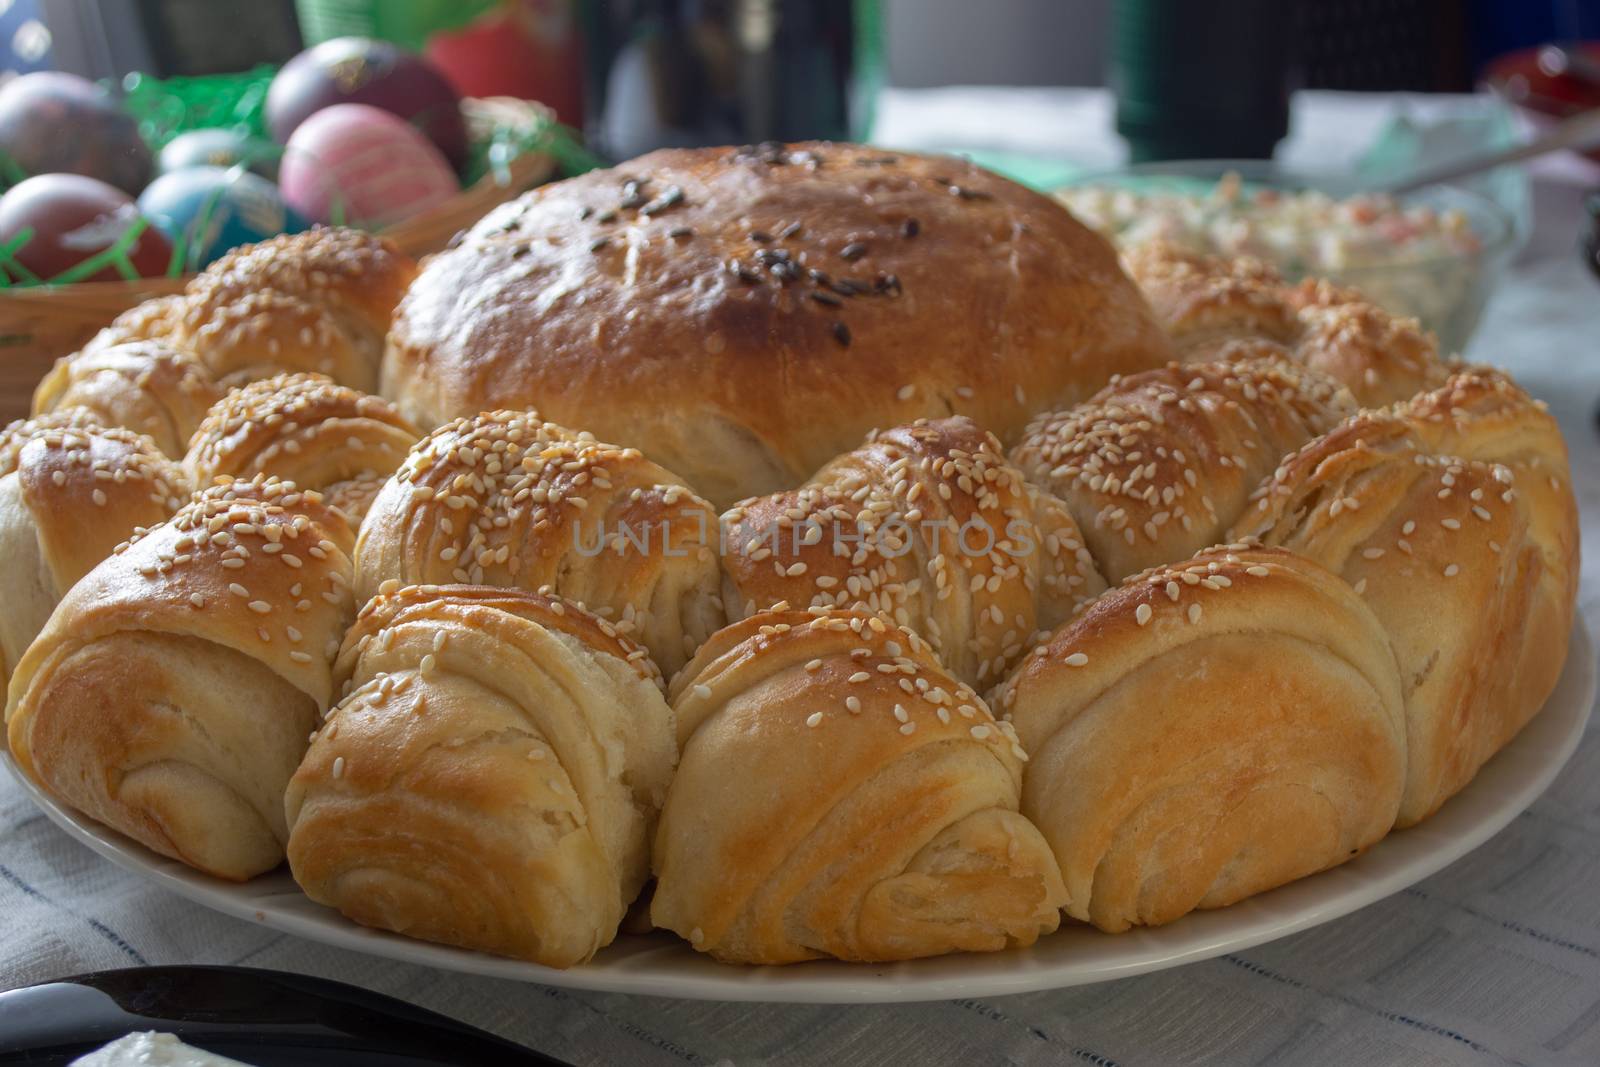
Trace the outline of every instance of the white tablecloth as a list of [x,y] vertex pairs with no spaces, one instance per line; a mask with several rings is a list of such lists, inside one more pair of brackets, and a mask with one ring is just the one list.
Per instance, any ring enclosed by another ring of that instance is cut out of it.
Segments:
[[[214,914],[123,873],[54,829],[7,778],[0,782],[0,985],[8,988],[93,969],[180,962],[239,964],[306,972],[364,985],[462,1019],[578,1064],[764,1063],[849,1065],[1112,1064],[1224,1063],[1589,1065],[1600,1062],[1600,732],[1595,726],[1548,794],[1482,849],[1412,889],[1319,929],[1209,962],[1098,986],[988,1000],[893,1007],[764,1006],[586,994],[443,973],[331,949]],[[1492,302],[1471,356],[1509,366],[1526,386],[1549,401],[1567,433],[1584,521],[1584,574],[1581,609],[1592,632],[1600,633],[1600,446],[1593,414],[1600,391],[1600,282],[1585,272],[1575,252],[1582,187],[1600,185],[1600,172],[1567,160],[1542,169],[1535,185],[1536,229],[1528,252]],[[985,137],[1004,119],[1025,138],[1051,121],[1086,163],[1112,161],[1106,104],[1091,95],[1022,93],[984,99]],[[1333,153],[1341,130],[1371,129],[1381,102],[1312,101],[1313,122],[1296,133],[1308,152]],[[916,101],[895,100],[896,144],[909,144]],[[948,137],[966,105],[946,95],[948,122],[918,121]],[[1322,121],[1342,110],[1345,122]]]

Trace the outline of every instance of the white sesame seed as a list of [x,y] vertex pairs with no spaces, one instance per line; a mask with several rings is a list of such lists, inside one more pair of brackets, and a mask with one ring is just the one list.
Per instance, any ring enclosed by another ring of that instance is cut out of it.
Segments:
[[345,767],[345,761],[344,757],[340,756],[334,759],[331,774],[333,779],[338,779],[342,777]]
[[916,724],[913,722],[907,722],[899,727],[899,732],[903,735],[911,735],[916,729]]
[[1459,530],[1461,527],[1459,520],[1452,518],[1440,519],[1440,525],[1446,529],[1455,530]]
[[695,697],[702,699],[709,698],[712,694],[712,689],[708,684],[700,683],[693,686],[692,692]]
[[243,586],[237,583],[231,583],[228,590],[234,595],[243,598],[248,598],[250,594],[248,590]]
[[1453,577],[1457,575],[1460,569],[1457,564],[1452,563],[1445,567],[1443,573],[1445,577]]
[[98,506],[104,506],[107,502],[106,494],[98,487],[93,490],[92,495],[93,502]]
[[1369,560],[1375,560],[1385,556],[1385,550],[1377,547],[1368,547],[1362,551],[1363,558]]
[[902,704],[896,703],[893,710],[894,717],[900,722],[904,723],[909,721],[909,714]]
[[1088,658],[1086,654],[1081,652],[1075,652],[1065,657],[1063,662],[1070,667],[1080,667],[1085,666],[1088,662]]
[[912,384],[908,384],[897,389],[896,398],[903,401],[911,399],[914,395],[916,390],[916,386]]
[[1363,595],[1367,587],[1367,580],[1364,576],[1354,585],[1354,590],[1357,595]]
[[260,600],[252,600],[247,605],[248,609],[259,614],[267,614],[272,611],[272,607],[270,603]]
[[821,712],[814,712],[809,715],[805,721],[807,726],[815,728],[822,722],[823,716]]
[[859,698],[853,695],[846,696],[845,704],[848,711],[852,714],[859,714],[861,710],[861,704]]
[[1202,613],[1201,605],[1197,603],[1190,605],[1187,612],[1188,621],[1192,624],[1197,624],[1200,620]]
[[869,672],[863,671],[857,671],[850,676],[848,681],[852,683],[861,683],[870,680],[871,676]]
[[1266,577],[1270,575],[1270,571],[1267,567],[1259,565],[1254,565],[1245,569],[1248,575],[1259,577]]
[[292,660],[302,663],[308,663],[312,662],[312,657],[308,654],[299,650],[293,650],[288,654]]
[[991,728],[985,724],[979,724],[970,728],[970,733],[972,737],[978,740],[984,740],[991,734]]
[[1137,607],[1135,613],[1136,623],[1141,626],[1147,624],[1150,620],[1153,614],[1152,610],[1148,604],[1141,603]]

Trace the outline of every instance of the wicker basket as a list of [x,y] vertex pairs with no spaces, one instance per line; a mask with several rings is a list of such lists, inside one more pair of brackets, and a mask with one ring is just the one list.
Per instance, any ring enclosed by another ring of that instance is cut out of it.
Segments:
[[[58,357],[76,350],[119,314],[144,300],[181,291],[189,277],[181,277],[0,289],[0,425],[28,414],[34,387]],[[511,159],[501,168],[467,188],[449,202],[382,231],[415,258],[440,250],[459,231],[468,227],[494,207],[549,179],[557,169],[554,157],[542,152],[528,152]],[[470,131],[525,123],[532,126],[548,120],[548,112],[539,104],[505,97],[464,100],[463,109]]]

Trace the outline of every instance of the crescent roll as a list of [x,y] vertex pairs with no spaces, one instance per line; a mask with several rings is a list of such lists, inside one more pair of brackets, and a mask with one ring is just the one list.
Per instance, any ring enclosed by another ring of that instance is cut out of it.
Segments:
[[1406,737],[1400,678],[1385,632],[1349,585],[1319,566],[1286,552],[1238,545],[1211,549],[1190,560],[1137,575],[1100,597],[1027,657],[995,697],[1033,758],[1024,779],[1022,812],[1040,828],[1059,861],[1071,915],[1111,932],[1172,921],[1196,908],[1220,907],[1345,861],[1382,838],[1395,821],[1405,775]]
[[32,403],[35,414],[74,407],[87,409],[101,425],[126,427],[149,436],[166,456],[181,460],[190,438],[212,404],[222,396],[222,390],[198,361],[158,340],[121,342],[87,349],[58,361],[35,390]]
[[714,511],[675,476],[632,449],[619,448],[542,420],[536,413],[500,411],[452,421],[423,439],[376,496],[361,530],[357,554],[357,593],[365,601],[387,580],[408,584],[469,583],[550,592],[581,603],[645,646],[664,673],[672,674],[723,621]]
[[333,697],[332,660],[354,612],[350,590],[350,532],[341,514],[285,482],[261,479],[212,486],[150,532],[135,536],[73,586],[18,665],[10,683],[6,716],[11,753],[21,769],[57,799],[162,854],[219,877],[242,881],[280,864],[287,835],[283,809],[284,789],[307,746],[307,735]]
[[1400,318],[1386,312],[1355,291],[1321,280],[1307,280],[1290,287],[1268,266],[1250,257],[1226,258],[1210,256],[1158,241],[1129,250],[1125,263],[1186,362],[1214,360],[1235,341],[1268,342],[1294,363],[1330,376],[1348,387],[1362,406],[1373,407],[1403,400],[1442,383],[1450,364],[1440,358],[1434,338],[1413,319]]
[[1426,817],[1473,778],[1480,767],[1527,723],[1553,689],[1565,657],[1576,591],[1578,534],[1564,444],[1554,420],[1538,403],[1494,372],[1473,371],[1453,378],[1446,387],[1384,412],[1364,412],[1284,461],[1259,503],[1236,528],[1315,560],[1353,583],[1387,631],[1401,669],[1407,715],[1408,771],[1398,824],[1410,826]]
[[[16,431],[20,436],[12,461],[0,466],[0,556],[6,562],[0,578],[7,610],[0,614],[0,682],[5,681],[67,590],[129,537],[170,517],[189,495],[186,480],[177,465],[164,457],[149,438],[125,429],[38,426],[25,423]],[[0,453],[13,453],[9,443],[0,443]]]
[[286,374],[263,379],[234,390],[213,407],[191,440],[183,465],[195,486],[209,485],[217,476],[249,477],[261,472],[320,492],[326,502],[343,510],[358,523],[381,485],[401,462],[420,435],[390,402],[335,383],[319,374]]
[[1259,358],[1170,366],[1119,379],[1082,406],[1036,418],[1012,452],[1012,460],[1028,478],[1063,501],[1082,531],[1088,548],[1106,578],[1114,582],[1139,571],[1179,559],[1218,542],[1283,456],[1329,429],[1355,410],[1354,398],[1333,380],[1277,359]]
[[345,641],[336,669],[350,692],[319,731],[288,789],[289,859],[295,878],[313,899],[337,908],[357,922],[417,937],[563,967],[582,962],[610,941],[648,874],[648,841],[677,759],[671,712],[661,694],[659,674],[643,652],[608,623],[562,599],[483,586],[404,588],[370,602]]
[[1064,894],[1054,860],[1040,834],[1017,810],[1025,755],[1007,724],[995,722],[981,698],[942,669],[916,633],[867,613],[817,609],[759,613],[716,634],[674,681],[671,694],[683,754],[655,838],[652,919],[722,961],[771,964],[828,956],[849,960],[883,961],[1028,944],[1057,927]]
[[735,620],[778,603],[873,610],[918,632],[952,673],[970,685],[987,686],[999,681],[1038,631],[1053,629],[1080,603],[1106,588],[1071,516],[1059,502],[1031,487],[1005,458],[1000,441],[963,416],[875,431],[860,448],[834,459],[799,489],[743,502],[722,516],[726,610]]

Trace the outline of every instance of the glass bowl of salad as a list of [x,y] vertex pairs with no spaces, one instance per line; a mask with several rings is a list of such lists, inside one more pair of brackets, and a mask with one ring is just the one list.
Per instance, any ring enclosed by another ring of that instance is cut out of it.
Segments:
[[1357,290],[1393,314],[1415,318],[1436,334],[1442,353],[1462,352],[1478,323],[1485,301],[1518,249],[1522,237],[1508,212],[1487,198],[1450,186],[1432,186],[1399,198],[1360,191],[1354,178],[1300,175],[1264,161],[1181,161],[1135,165],[1122,171],[1084,176],[1054,191],[1058,201],[1124,251],[1148,241],[1165,241],[1188,249],[1226,257],[1248,255],[1272,264],[1288,281],[1320,276]]

